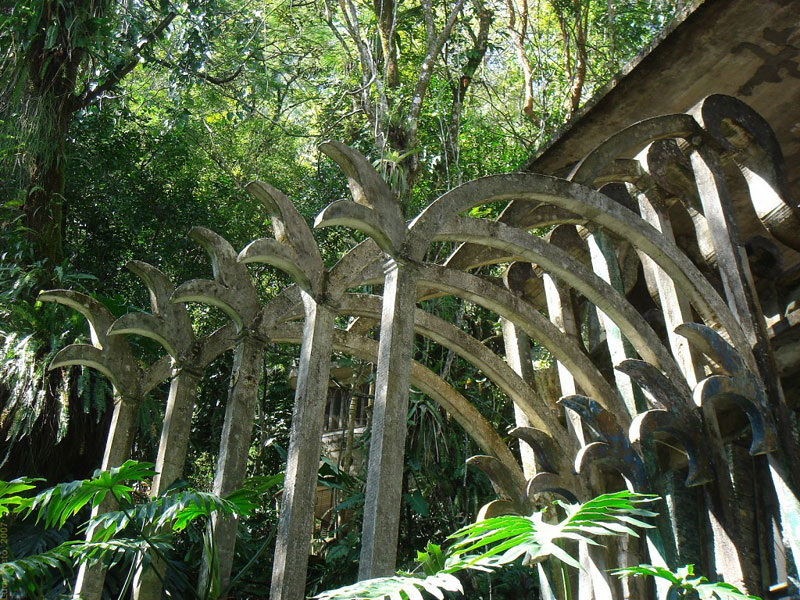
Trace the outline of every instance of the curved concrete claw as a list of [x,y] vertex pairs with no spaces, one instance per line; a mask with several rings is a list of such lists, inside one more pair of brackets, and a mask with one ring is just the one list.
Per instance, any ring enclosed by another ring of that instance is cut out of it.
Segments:
[[201,227],[193,227],[188,236],[204,248],[209,256],[215,281],[205,280],[192,280],[179,286],[172,295],[170,302],[185,302],[194,301],[217,306],[230,316],[240,330],[244,327],[250,327],[258,314],[260,306],[256,292],[246,266],[238,261],[238,255],[226,240],[212,231]]
[[570,481],[564,476],[548,472],[542,472],[537,474],[529,480],[526,489],[526,498],[531,499],[542,493],[558,494],[568,502],[573,504],[579,502],[578,495],[572,491],[574,488],[574,482]]
[[43,301],[55,302],[72,308],[84,316],[90,325],[90,333],[93,344],[104,349],[115,343],[107,337],[107,332],[114,320],[113,314],[101,303],[95,299],[85,294],[71,290],[61,289],[41,291],[38,296],[38,300]]
[[397,256],[406,237],[407,230],[401,210],[390,188],[365,157],[346,145],[333,141],[329,141],[320,145],[320,150],[337,163],[347,177],[354,205],[349,201],[334,202],[321,212],[315,221],[315,228],[342,225],[363,231],[372,237],[384,252],[392,256]]
[[404,237],[404,231],[400,232],[397,228],[387,227],[385,222],[373,209],[358,205],[348,200],[339,200],[326,207],[317,217],[314,224],[315,228],[338,226],[343,226],[358,230],[368,234],[385,253],[395,256],[399,253]]
[[[254,318],[258,310],[259,305],[256,292],[246,266],[238,262],[238,255],[230,244],[222,237],[210,230],[200,227],[195,227],[190,230],[189,237],[202,246],[209,256],[215,281],[229,291],[231,296],[236,297],[235,301],[228,300],[223,302],[229,306],[235,308],[243,321],[248,322]],[[171,301],[176,302],[177,289]]]
[[572,410],[580,415],[585,423],[598,437],[607,441],[613,441],[619,439],[628,439],[613,414],[602,407],[597,401],[582,395],[571,395],[560,398],[558,403]]
[[289,198],[276,188],[263,182],[251,182],[246,188],[266,209],[272,220],[274,239],[259,239],[246,246],[238,256],[238,261],[243,263],[262,262],[273,265],[287,273],[305,290],[313,295],[321,294],[325,269],[318,247],[309,227]]
[[509,470],[500,460],[495,457],[486,455],[476,455],[466,460],[467,464],[479,469],[487,475],[492,483],[494,489],[497,494],[508,501],[515,506],[518,511],[523,514],[527,507],[524,485]]
[[739,376],[735,377],[716,375],[707,378],[699,383],[695,390],[695,401],[706,409],[718,402],[728,400],[733,402],[745,412],[751,427],[752,441],[749,454],[754,455],[770,453],[777,449],[777,433],[775,425],[769,412],[766,408],[766,400],[763,387],[752,376],[748,377]]
[[312,295],[320,293],[320,283],[322,276],[322,271],[317,271],[315,275],[310,275],[303,267],[303,260],[292,247],[272,239],[266,238],[261,238],[250,243],[240,252],[238,258],[239,262],[246,264],[255,262],[268,264],[281,270],[287,274],[305,291]]
[[553,439],[548,433],[532,427],[517,427],[509,432],[510,435],[526,443],[532,448],[537,465],[537,471],[543,471],[553,473],[558,473],[562,470],[559,467],[559,459],[560,453]]
[[185,320],[185,324],[191,328],[191,324],[184,308],[180,305],[172,304],[169,300],[175,288],[172,282],[165,274],[155,267],[143,261],[131,260],[126,264],[126,268],[138,276],[144,283],[148,289],[150,296],[151,308],[153,315],[160,316],[170,319],[178,319]]
[[591,467],[600,467],[620,473],[629,483],[634,490],[645,489],[645,471],[640,456],[631,450],[627,452],[621,452],[604,442],[593,442],[581,448],[578,452],[575,459],[575,470],[580,474],[586,474]]
[[748,371],[745,363],[733,347],[719,334],[708,326],[698,323],[684,323],[675,329],[676,333],[686,338],[695,349],[704,354],[718,364],[726,375],[737,375]]
[[682,204],[696,212],[702,214],[702,205],[694,179],[689,160],[682,152],[676,140],[666,139],[654,142],[648,147],[646,156],[648,173],[656,184],[670,195],[679,199]]
[[694,426],[689,426],[673,413],[667,410],[655,409],[641,413],[635,417],[631,425],[629,434],[632,443],[640,443],[666,436],[679,442],[683,447],[688,459],[688,471],[685,484],[689,487],[705,484],[713,480],[713,471],[706,452],[702,430]]
[[299,255],[309,264],[312,269],[323,271],[323,262],[317,244],[308,225],[289,198],[279,190],[264,182],[255,181],[246,186],[247,191],[261,202],[272,219],[272,226],[275,240],[296,250]]
[[578,451],[575,460],[575,470],[581,474],[591,463],[607,467],[620,473],[638,490],[645,482],[645,474],[644,465],[640,456],[632,446],[627,434],[620,426],[612,413],[606,410],[593,399],[577,394],[560,398],[559,403],[576,412],[582,417],[583,421],[594,433],[598,441],[589,444]]
[[626,359],[616,365],[615,369],[630,377],[638,384],[649,401],[655,408],[665,408],[684,415],[694,415],[697,419],[697,426],[701,425],[694,408],[690,389],[684,384],[678,387],[658,369],[648,362],[636,359]]
[[749,187],[753,208],[766,229],[777,239],[791,248],[800,251],[800,243],[797,233],[800,222],[800,207],[791,199],[783,154],[777,136],[766,120],[748,105],[740,100],[731,96],[715,94],[707,97],[691,110],[693,114],[709,135],[728,152],[732,154]]
[[110,336],[131,334],[138,335],[152,339],[164,347],[169,355],[175,357],[180,356],[180,351],[174,344],[169,329],[168,323],[161,319],[151,314],[145,313],[127,313],[116,320],[108,330]]
[[481,507],[475,519],[478,522],[488,519],[500,516],[509,515],[520,514],[516,505],[508,500],[502,499],[497,499],[486,504]]
[[377,210],[384,214],[389,218],[403,222],[402,214],[391,190],[388,185],[365,157],[355,150],[338,141],[329,140],[320,144],[319,149],[335,162],[347,177],[353,201],[363,206]]
[[171,302],[198,302],[218,307],[229,316],[240,330],[255,317],[257,310],[250,303],[245,301],[232,290],[215,281],[196,279],[183,283],[176,289],[171,298]]
[[195,338],[189,316],[183,304],[170,302],[175,287],[167,276],[152,265],[139,261],[131,261],[125,266],[143,280],[149,291],[150,295],[152,314],[142,313],[129,313],[116,320],[109,329],[109,336],[128,334],[142,335],[156,341],[166,349],[169,355],[176,359],[184,359],[191,351]]
[[107,377],[114,387],[120,389],[121,382],[117,380],[117,374],[110,367],[107,361],[106,353],[96,347],[84,344],[72,344],[58,351],[51,361],[48,369],[52,370],[57,368],[74,366],[78,365],[93,368]]

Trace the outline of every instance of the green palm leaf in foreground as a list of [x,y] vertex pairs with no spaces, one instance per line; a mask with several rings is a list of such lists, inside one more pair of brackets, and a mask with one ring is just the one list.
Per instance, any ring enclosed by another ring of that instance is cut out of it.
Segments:
[[[23,495],[34,489],[38,480],[21,478],[8,482],[0,481],[0,518],[10,515],[33,518],[48,528],[63,528],[67,521],[85,508],[98,506],[110,494],[117,502],[119,510],[103,513],[87,521],[80,530],[91,531],[91,539],[66,541],[41,553],[0,562],[0,586],[23,593],[28,597],[43,596],[41,589],[55,572],[67,577],[79,564],[103,561],[108,567],[121,562],[136,566],[146,555],[154,553],[163,555],[172,548],[169,532],[182,530],[192,521],[201,517],[207,518],[214,513],[248,515],[260,502],[259,497],[268,489],[282,482],[282,475],[249,479],[243,488],[223,498],[204,492],[174,487],[159,497],[141,504],[135,504],[133,496],[135,486],[153,477],[152,463],[127,462],[107,471],[96,471],[92,478],[60,484],[31,496]],[[134,537],[121,537],[122,532],[132,533]]]
[[527,562],[552,557],[579,568],[579,562],[560,546],[559,541],[584,541],[590,544],[597,544],[593,537],[600,536],[638,535],[632,527],[653,527],[640,519],[657,515],[641,506],[654,501],[656,497],[624,491],[612,494],[604,494],[585,503],[573,505],[558,503],[566,512],[566,518],[556,523],[545,522],[548,509],[525,516],[509,515],[483,520],[463,528],[450,536],[455,542],[444,555],[436,545],[429,544],[427,552],[418,554],[419,565],[415,570],[423,573],[400,573],[396,576],[365,580],[349,586],[325,592],[314,597],[318,600],[366,600],[388,598],[395,600],[422,600],[421,589],[440,599],[444,597],[443,590],[463,592],[460,583],[452,574],[467,569],[489,571],[510,563],[525,555]]

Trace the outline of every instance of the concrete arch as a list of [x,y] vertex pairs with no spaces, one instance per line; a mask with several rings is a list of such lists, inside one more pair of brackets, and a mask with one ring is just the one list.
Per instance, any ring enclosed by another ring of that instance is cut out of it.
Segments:
[[[453,351],[482,372],[517,405],[522,409],[529,418],[533,426],[552,435],[565,432],[563,427],[553,413],[552,408],[540,402],[537,393],[503,360],[474,338],[453,325],[417,307],[414,314],[415,332]],[[359,294],[347,294],[336,309],[341,313],[368,317],[379,320],[381,315],[381,297]]]
[[641,121],[621,130],[604,141],[581,160],[573,169],[567,179],[583,185],[592,186],[594,180],[609,163],[618,158],[627,155],[631,155],[631,149],[636,148],[633,155],[654,141],[673,138],[689,138],[703,133],[698,122],[689,114],[673,114],[654,117]]
[[436,239],[466,240],[496,247],[507,251],[510,256],[516,256],[537,264],[563,281],[582,294],[613,320],[642,357],[659,368],[689,395],[690,393],[681,372],[672,356],[646,321],[619,292],[566,252],[542,239],[515,228],[511,228],[500,223],[475,219],[461,218],[450,222],[448,226],[441,230]]
[[739,324],[724,301],[691,261],[656,229],[633,212],[593,189],[566,180],[535,174],[505,174],[482,178],[462,185],[438,198],[412,222],[405,248],[406,255],[413,261],[420,261],[429,245],[437,236],[439,231],[461,213],[477,205],[506,200],[527,200],[534,204],[549,203],[585,217],[590,221],[629,241],[635,247],[643,251],[661,267],[689,296],[692,303],[705,321],[721,325],[729,335],[734,345],[745,352],[749,364],[755,371],[755,364],[750,346]]
[[[468,273],[433,265],[419,267],[422,271],[421,281],[431,288],[471,300],[511,320],[518,322],[528,335],[540,343],[571,371],[580,386],[605,406],[615,412],[622,410],[621,399],[584,353],[562,332],[536,310],[510,292]],[[381,264],[383,257],[379,254],[373,258],[373,268],[367,267],[357,270],[350,269],[353,263],[360,264],[357,260],[343,258],[337,266],[343,265],[342,270],[334,275],[335,266],[330,277],[340,291],[337,301],[332,298],[335,307],[344,302],[344,291],[349,288],[370,283],[380,283],[377,266]],[[264,319],[259,329],[265,337],[271,337],[270,330],[279,322],[301,316],[300,308],[291,308],[293,300],[300,296],[290,292],[291,287],[272,300],[279,305],[279,310],[271,310],[272,302],[263,308]],[[359,279],[365,273],[370,273],[370,280]],[[358,246],[360,253],[367,249],[363,244]],[[443,286],[444,281],[450,282],[449,286]],[[530,237],[525,231],[519,234]],[[535,411],[530,416],[535,419]]]
[[[525,490],[525,479],[516,459],[494,429],[467,399],[434,373],[415,361],[411,362],[411,383],[448,411],[485,452],[499,459],[512,475],[519,490]],[[368,361],[375,361],[378,349],[377,341],[345,331],[334,329],[333,346],[335,350]],[[270,332],[271,342],[300,344],[302,340],[302,323],[284,323]],[[514,490],[506,490],[510,497],[514,497]]]
[[621,399],[585,354],[566,337],[561,331],[534,308],[512,293],[471,274],[432,265],[427,267],[421,267],[419,277],[420,281],[435,289],[470,300],[516,323],[526,334],[540,343],[552,353],[555,358],[567,366],[580,386],[610,410],[616,413],[625,414]]

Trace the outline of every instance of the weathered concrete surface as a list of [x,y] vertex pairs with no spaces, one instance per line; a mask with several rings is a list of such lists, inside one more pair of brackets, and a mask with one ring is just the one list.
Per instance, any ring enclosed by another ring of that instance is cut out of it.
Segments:
[[324,416],[329,384],[334,320],[335,313],[327,307],[319,305],[311,297],[304,293],[306,313],[291,428],[286,471],[274,557],[270,597],[274,600],[302,600],[305,595],[306,571],[313,530],[314,506]]
[[[164,370],[167,361],[159,361],[144,372],[133,357],[130,347],[124,339],[107,335],[114,322],[114,317],[101,303],[84,294],[68,290],[54,290],[40,293],[38,298],[43,301],[51,301],[66,305],[81,313],[89,321],[92,345],[75,344],[65,347],[56,354],[50,365],[50,369],[75,365],[88,366],[101,372],[110,380],[114,388],[114,408],[100,470],[106,470],[119,466],[130,457],[131,446],[138,422],[138,411],[141,400],[155,385],[166,377],[169,372]],[[74,596],[89,600],[101,600],[106,571],[102,565],[83,563],[76,578]],[[92,509],[92,517],[116,509],[116,503],[113,498],[109,497]],[[87,541],[93,534],[93,529],[86,532]]]
[[[541,402],[535,390],[503,360],[478,341],[454,325],[418,308],[414,312],[414,328],[417,335],[421,335],[444,346],[481,371],[510,398],[528,420],[533,420],[537,427],[547,430],[555,427],[557,432],[561,429],[557,421],[551,416],[552,412],[548,406]],[[341,314],[364,316],[380,321],[381,312],[380,297],[360,294],[348,294],[339,300],[337,310]]]
[[[479,204],[515,199],[523,200],[533,206],[543,202],[552,204],[591,219],[595,226],[601,227],[629,242],[637,249],[645,252],[685,290],[695,308],[707,322],[720,324],[738,347],[747,348],[746,339],[739,324],[724,301],[683,252],[633,212],[595,190],[564,180],[533,174],[510,174],[485,177],[462,185],[446,193],[431,204],[412,222],[406,246],[410,258],[420,260],[430,242],[436,239],[447,239],[441,234],[455,221],[462,227],[476,228],[477,219],[460,219],[453,217]],[[484,244],[502,247],[502,242],[475,236],[475,240],[462,237],[462,241],[480,241]],[[497,230],[503,227],[501,223],[493,223]],[[751,356],[746,358],[752,365],[754,360]]]
[[413,311],[416,301],[417,274],[413,266],[395,263],[391,258],[386,265],[378,357],[376,371],[375,393],[362,534],[362,545],[359,567],[359,580],[394,574],[399,530],[399,513],[401,500],[410,371],[414,339]]
[[[486,453],[499,459],[507,471],[514,474],[515,486],[508,496],[513,496],[524,487],[524,477],[514,457],[498,434],[474,406],[469,403],[464,397],[440,377],[415,361],[411,361],[409,381],[412,385],[428,396],[445,409],[455,419]],[[336,352],[342,352],[363,360],[374,362],[377,356],[379,344],[375,340],[346,331],[334,329],[333,346]],[[287,323],[276,329],[271,339],[277,343],[290,343],[299,344],[302,339],[302,326],[297,323]]]
[[[228,347],[211,342],[209,338],[197,340],[184,304],[169,302],[175,287],[166,275],[151,265],[138,261],[130,261],[126,267],[142,279],[149,291],[151,307],[151,313],[137,312],[124,315],[115,321],[109,329],[108,335],[113,336],[130,334],[141,335],[154,340],[164,347],[172,361],[170,387],[155,464],[156,475],[151,485],[150,498],[157,498],[182,476],[188,446],[192,415],[198,386],[202,373],[209,363],[199,358],[204,354],[206,360],[214,358]],[[134,578],[133,590],[135,600],[158,600],[161,596],[161,582],[164,572],[163,562],[153,555],[150,566],[147,570],[138,569]]]
[[[218,307],[230,317],[237,329],[231,378],[213,488],[215,495],[224,496],[241,487],[244,481],[252,430],[255,405],[262,370],[261,357],[267,340],[257,335],[257,321],[260,305],[246,266],[237,260],[238,255],[226,240],[208,229],[195,227],[188,234],[209,254],[214,280],[193,280],[180,285],[172,295],[171,302],[200,302]],[[219,589],[224,589],[228,584],[233,561],[237,524],[236,517],[214,513],[210,526],[213,533],[218,559]],[[207,567],[202,570],[198,586],[199,593],[204,594],[206,589],[213,589],[214,583],[210,581],[210,572]],[[210,557],[205,558],[204,565],[211,565]]]

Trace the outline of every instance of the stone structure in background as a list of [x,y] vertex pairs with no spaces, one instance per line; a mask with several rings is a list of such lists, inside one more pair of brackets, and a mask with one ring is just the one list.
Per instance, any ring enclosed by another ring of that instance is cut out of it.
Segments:
[[[439,197],[413,220],[405,223],[385,183],[364,157],[342,144],[329,142],[321,146],[347,176],[353,198],[335,202],[318,215],[316,227],[345,226],[370,236],[326,270],[310,229],[286,196],[264,183],[247,186],[272,219],[274,237],[255,240],[239,253],[212,231],[197,228],[189,234],[210,254],[214,278],[172,285],[159,271],[143,263],[131,263],[151,291],[152,311],[114,319],[92,299],[66,291],[43,292],[42,299],[65,303],[83,312],[92,323],[94,347],[69,347],[56,357],[55,365],[87,364],[109,376],[117,391],[121,416],[160,380],[171,378],[170,402],[158,456],[159,490],[180,475],[194,391],[206,365],[224,350],[235,354],[214,492],[224,495],[243,482],[263,349],[269,342],[301,345],[286,478],[275,555],[272,598],[302,599],[314,517],[314,501],[333,351],[375,363],[376,373],[360,575],[371,578],[393,572],[396,553],[408,392],[412,385],[443,406],[485,452],[469,462],[489,475],[499,496],[484,512],[529,511],[540,493],[581,500],[624,486],[668,498],[657,526],[639,547],[583,550],[587,573],[576,582],[582,598],[624,598],[638,593],[603,574],[606,565],[698,563],[700,569],[764,596],[788,588],[787,572],[800,556],[800,504],[794,417],[782,390],[768,329],[733,210],[727,166],[737,167],[768,235],[760,238],[755,260],[781,261],[779,243],[797,245],[798,208],[789,201],[778,144],[765,121],[738,99],[715,94],[686,113],[652,118],[620,131],[590,153],[564,178],[524,173],[491,176],[467,183]],[[515,405],[519,427],[513,431],[529,460],[522,465],[503,440],[508,431],[496,431],[460,393],[412,357],[414,335],[437,341],[477,368]],[[434,294],[449,294],[486,307],[505,321],[506,356],[499,356],[457,327],[425,312],[417,302]],[[247,263],[264,262],[288,273],[296,282],[264,304],[258,299]],[[232,322],[204,339],[195,339],[183,304],[198,301],[222,308]],[[168,353],[148,371],[136,365],[122,336],[136,334],[158,339]],[[126,460],[136,419],[118,417],[109,433],[106,468]],[[214,520],[223,586],[231,574],[235,520]],[[530,368],[529,339],[547,349],[557,361],[557,377],[548,381]],[[510,205],[496,222],[467,216],[472,207],[509,200]],[[504,283],[470,273],[477,265],[509,264]],[[136,598],[159,597],[158,579],[145,573],[137,579]],[[428,261],[439,241],[464,244],[440,264]],[[94,571],[91,589],[82,584],[83,598],[98,598],[102,572]],[[336,315],[352,317],[347,328],[336,327]],[[550,227],[547,237],[531,236],[529,229]],[[382,295],[351,291],[373,285]],[[372,325],[380,330],[376,340],[367,334]]]
[[[800,487],[797,400],[792,393],[800,375],[800,210],[790,194],[800,181],[798,30],[800,4],[781,0],[708,0],[694,3],[670,33],[621,78],[610,83],[547,148],[525,166],[528,172],[485,177],[446,193],[407,223],[385,184],[364,156],[332,141],[321,147],[347,176],[352,197],[322,211],[315,225],[356,228],[370,237],[326,270],[310,229],[287,197],[265,183],[247,186],[272,219],[273,238],[256,239],[239,253],[214,232],[197,228],[190,234],[210,255],[213,278],[174,285],[152,266],[136,262],[129,265],[151,291],[151,311],[114,318],[94,300],[68,291],[45,292],[41,298],[70,305],[90,319],[94,346],[69,347],[55,357],[54,365],[85,364],[109,377],[119,397],[102,467],[112,467],[128,458],[138,400],[163,379],[171,382],[153,494],[181,475],[195,391],[206,366],[224,351],[235,353],[214,492],[225,494],[243,481],[263,349],[272,342],[301,345],[285,488],[275,552],[272,598],[302,599],[314,517],[314,496],[323,434],[332,417],[326,410],[333,352],[375,364],[376,373],[360,576],[388,575],[395,562],[408,390],[411,385],[441,404],[484,451],[468,462],[489,475],[499,496],[483,514],[530,510],[540,493],[581,500],[623,487],[665,497],[660,521],[641,543],[580,550],[585,570],[574,583],[582,600],[643,597],[639,582],[622,583],[605,575],[605,568],[647,562],[674,567],[688,563],[768,599],[796,595],[791,579],[800,558]],[[517,428],[497,432],[459,392],[412,357],[414,335],[439,343],[479,369],[514,404]],[[435,295],[451,295],[486,307],[502,320],[506,354],[501,357],[457,327],[424,311],[418,302]],[[295,283],[262,304],[246,264],[264,262],[287,273]],[[193,335],[185,303],[202,302],[222,308],[231,322],[202,340]],[[166,356],[146,370],[132,358],[125,335],[147,335],[163,345]],[[223,584],[230,577],[235,521],[214,521]],[[103,572],[83,569],[77,586],[87,600],[99,599]],[[550,371],[536,371],[529,359],[532,339],[557,360]],[[137,599],[159,597],[158,578],[146,570],[135,585]],[[467,216],[473,207],[503,201],[509,204],[495,222]],[[508,265],[502,281],[472,274],[478,266]],[[461,244],[445,261],[429,262],[439,242]],[[520,442],[519,458],[504,442],[509,433]],[[537,227],[550,229],[544,239],[528,233]]]

